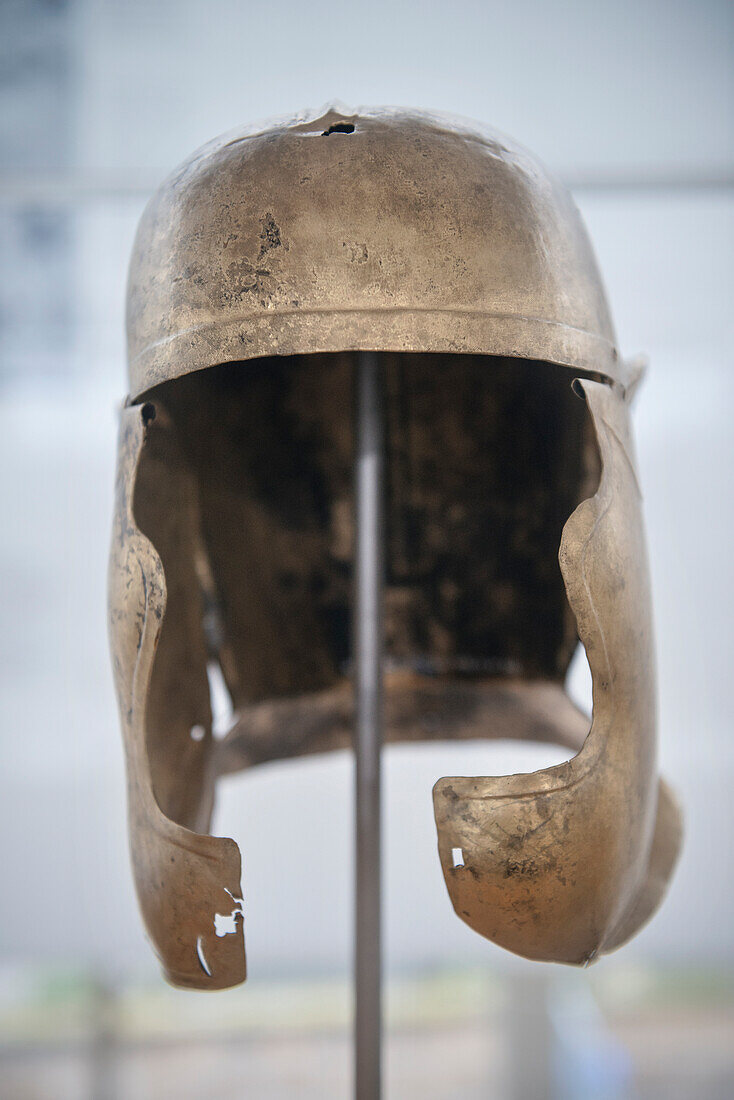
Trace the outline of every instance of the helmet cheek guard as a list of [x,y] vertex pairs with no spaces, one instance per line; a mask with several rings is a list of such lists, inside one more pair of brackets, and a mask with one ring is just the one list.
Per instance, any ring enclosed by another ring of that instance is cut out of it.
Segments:
[[[169,983],[190,988],[224,988],[243,981],[246,975],[241,911],[240,852],[234,840],[206,835],[213,801],[211,710],[206,675],[206,651],[196,573],[196,516],[191,484],[172,445],[164,414],[153,417],[152,405],[125,407],[121,417],[115,511],[109,575],[109,617],[113,665],[126,752],[131,855],[137,894],[148,935]],[[169,563],[164,574],[160,553],[137,525],[135,495],[146,501],[141,513],[157,513],[157,544]],[[219,935],[217,916],[234,915],[228,934]],[[140,477],[143,450],[152,458]]]
[[[122,412],[109,584],[110,639],[127,766],[130,845],[136,888],[146,929],[169,982],[208,990],[235,985],[246,978],[240,853],[235,841],[208,835],[217,777],[268,761],[351,745],[352,366],[354,350],[379,351],[385,363],[387,437],[385,726],[388,741],[517,737],[560,743],[576,753],[567,763],[529,775],[439,779],[433,794],[441,865],[453,907],[469,927],[510,950],[533,959],[582,964],[628,940],[659,904],[681,845],[680,813],[668,788],[657,778],[652,620],[640,501],[628,414],[636,372],[620,358],[589,242],[570,197],[525,151],[496,135],[427,115],[370,109],[348,117],[332,109],[221,139],[197,153],[164,184],[142,218],[131,266],[128,301],[131,396]],[[593,724],[570,703],[562,684],[579,637],[586,649],[593,679]],[[214,736],[209,681],[215,664],[232,698],[235,718],[225,737]]]
[[590,408],[602,460],[602,475],[597,494],[580,504],[564,526],[559,558],[568,597],[589,662],[593,683],[593,718],[590,732],[573,758],[559,766],[524,775],[478,778],[441,778],[434,787],[434,806],[442,868],[454,910],[470,927],[504,947],[532,959],[582,964],[628,940],[657,908],[677,855],[680,839],[679,813],[669,790],[656,776],[655,687],[650,590],[639,491],[626,402],[620,390],[592,381],[576,381]]

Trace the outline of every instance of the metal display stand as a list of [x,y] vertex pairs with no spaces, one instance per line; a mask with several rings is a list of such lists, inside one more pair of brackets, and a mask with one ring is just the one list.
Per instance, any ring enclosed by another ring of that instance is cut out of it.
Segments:
[[383,734],[382,697],[384,554],[383,545],[384,415],[380,356],[375,352],[360,352],[357,357],[355,386],[356,400],[355,510],[356,516],[355,589],[353,634],[355,653],[355,805],[355,985],[355,1100],[379,1100],[381,1087],[381,749]]

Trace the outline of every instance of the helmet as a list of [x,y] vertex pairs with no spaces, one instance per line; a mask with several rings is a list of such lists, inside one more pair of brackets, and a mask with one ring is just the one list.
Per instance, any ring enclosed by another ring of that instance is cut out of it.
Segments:
[[[383,353],[387,431],[385,707],[388,740],[509,737],[558,742],[576,752],[565,764],[522,776],[439,779],[433,792],[440,861],[456,914],[484,936],[526,957],[581,964],[627,940],[657,907],[678,854],[681,817],[669,789],[657,779],[653,639],[641,505],[627,408],[639,371],[619,357],[595,258],[568,192],[515,143],[474,125],[416,112],[332,108],[228,135],[201,149],[165,182],[142,216],[131,263],[128,298],[130,397],[122,413],[109,600],[112,653],[126,750],[132,863],[144,922],[170,982],[191,988],[224,988],[245,979],[239,851],[234,841],[207,835],[217,776],[266,761],[344,747],[351,741],[352,369],[356,350]],[[578,637],[586,648],[593,679],[593,722],[572,706],[562,686]],[[224,737],[212,735],[211,684],[219,681],[232,696],[233,719]]]

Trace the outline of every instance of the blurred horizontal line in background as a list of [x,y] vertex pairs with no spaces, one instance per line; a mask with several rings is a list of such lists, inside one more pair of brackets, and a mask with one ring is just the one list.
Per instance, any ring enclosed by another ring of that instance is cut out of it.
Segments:
[[[62,205],[78,203],[82,201],[136,200],[145,199],[155,191],[165,177],[165,173],[158,174],[148,173],[123,176],[119,173],[91,172],[6,172],[0,173],[0,201],[8,203],[33,202]],[[623,172],[598,173],[582,172],[563,175],[564,181],[572,191],[597,192],[707,191],[734,189],[734,170],[702,169],[697,171]]]

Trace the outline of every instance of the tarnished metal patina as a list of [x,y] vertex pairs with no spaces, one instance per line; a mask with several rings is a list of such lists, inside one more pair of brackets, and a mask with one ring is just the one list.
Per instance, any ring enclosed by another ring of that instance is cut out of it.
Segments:
[[[458,915],[481,934],[526,957],[581,964],[627,940],[658,906],[680,845],[680,811],[656,772],[654,663],[648,573],[628,404],[638,373],[620,358],[592,250],[571,197],[523,149],[478,127],[415,112],[328,110],[225,137],[204,148],[168,179],[142,216],[131,267],[128,320],[131,396],[122,414],[116,512],[110,571],[110,623],[115,673],[127,755],[132,862],[145,925],[169,981],[195,989],[229,987],[245,978],[239,850],[233,840],[207,835],[217,776],[271,760],[345,747],[351,743],[352,376],[355,350],[382,352],[386,390],[386,724],[388,740],[515,738],[557,742],[576,753],[566,763],[528,775],[440,779],[433,790],[439,854],[449,894]],[[592,724],[566,697],[563,680],[579,637],[586,649],[594,683]],[[234,718],[225,736],[213,736],[209,680],[221,675],[232,698]]]

